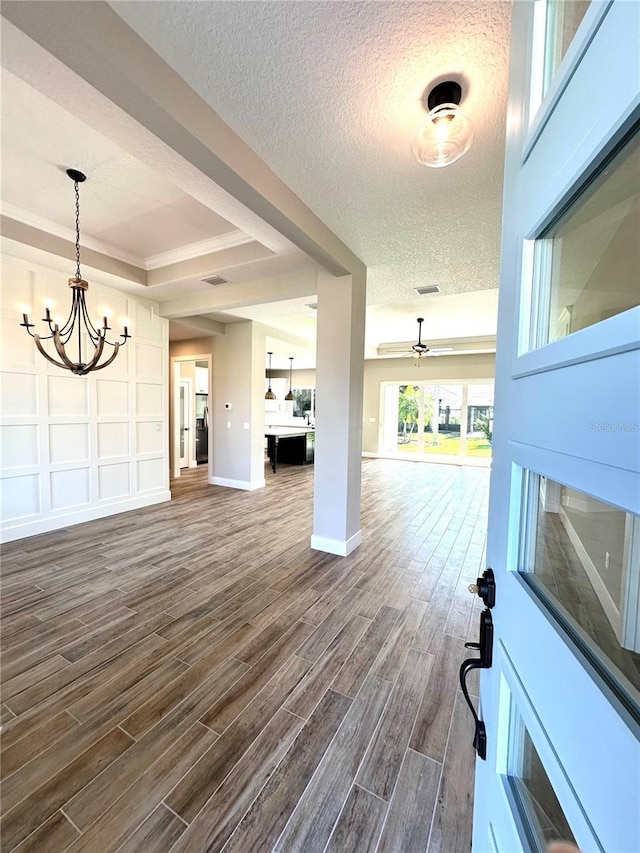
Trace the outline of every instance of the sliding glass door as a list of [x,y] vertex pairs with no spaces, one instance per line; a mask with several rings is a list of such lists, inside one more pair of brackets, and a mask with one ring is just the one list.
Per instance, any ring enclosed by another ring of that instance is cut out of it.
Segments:
[[472,383],[432,384],[423,382],[408,384],[386,384],[383,389],[384,410],[382,419],[383,431],[380,452],[407,458],[436,460],[440,457],[463,460],[469,457],[490,459],[493,422],[493,383]]

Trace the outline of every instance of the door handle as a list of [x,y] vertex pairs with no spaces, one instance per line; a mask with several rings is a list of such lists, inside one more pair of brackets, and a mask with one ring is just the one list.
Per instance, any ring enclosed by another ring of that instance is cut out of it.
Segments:
[[496,589],[494,572],[491,568],[487,568],[480,577],[478,577],[475,584],[470,584],[468,587],[469,593],[476,594],[480,597],[487,608],[491,609],[495,606],[496,594]]
[[493,624],[491,612],[487,607],[480,615],[480,634],[478,643],[472,642],[465,643],[465,647],[478,650],[481,655],[477,658],[468,658],[461,663],[459,675],[462,692],[474,718],[475,726],[475,733],[473,743],[474,748],[481,759],[486,760],[486,728],[484,722],[480,719],[469,694],[466,682],[468,674],[475,669],[489,669],[492,665],[493,641]]

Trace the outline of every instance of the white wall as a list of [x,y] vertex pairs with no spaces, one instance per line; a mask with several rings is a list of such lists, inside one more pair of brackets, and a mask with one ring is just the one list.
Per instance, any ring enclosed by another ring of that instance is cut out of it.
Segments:
[[36,350],[34,343],[21,326],[20,304],[29,304],[31,323],[43,316],[44,299],[51,298],[57,303],[52,313],[68,314],[71,292],[64,274],[6,255],[2,267],[0,382],[0,492],[2,541],[8,541],[170,499],[168,484],[168,322],[157,316],[155,304],[90,282],[87,301],[91,315],[97,319],[106,307],[112,309],[114,332],[119,333],[120,318],[128,317],[133,337],[109,367],[82,378],[48,363]]

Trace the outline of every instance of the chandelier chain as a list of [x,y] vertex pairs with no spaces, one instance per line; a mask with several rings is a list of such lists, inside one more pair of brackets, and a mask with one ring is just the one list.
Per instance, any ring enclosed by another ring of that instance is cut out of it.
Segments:
[[74,181],[75,196],[76,222],[76,279],[81,280],[80,261],[80,223],[79,200],[79,189],[78,182]]

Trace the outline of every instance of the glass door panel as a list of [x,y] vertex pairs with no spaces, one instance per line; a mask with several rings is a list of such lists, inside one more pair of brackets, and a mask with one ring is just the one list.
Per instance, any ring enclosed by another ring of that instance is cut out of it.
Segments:
[[398,398],[397,441],[397,450],[403,453],[416,455],[419,447],[420,415],[420,403],[421,389],[420,385],[400,385]]
[[534,273],[539,315],[533,317],[531,348],[554,341],[639,305],[640,299],[640,136],[637,132],[632,139],[578,197],[567,214],[535,243]]
[[590,0],[547,0],[546,11],[544,50],[544,70],[543,93],[546,93],[555,73],[566,53],[585,15],[590,4]]
[[508,769],[508,783],[514,798],[520,817],[523,829],[532,850],[543,853],[550,842],[561,841],[577,844],[546,772],[527,729],[514,703],[511,703]]
[[481,385],[470,384],[468,390],[467,423],[467,444],[466,451],[468,456],[490,458],[493,429],[494,389],[493,383]]
[[532,587],[572,633],[589,658],[640,720],[640,526],[639,517],[531,472],[525,472],[523,495],[525,524],[521,539],[519,569]]

